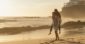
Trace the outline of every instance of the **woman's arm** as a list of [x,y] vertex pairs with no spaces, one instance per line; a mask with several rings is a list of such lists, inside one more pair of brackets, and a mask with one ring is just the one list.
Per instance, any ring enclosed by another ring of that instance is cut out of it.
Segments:
[[50,31],[48,35],[50,35],[52,31],[53,25],[52,23],[50,30]]

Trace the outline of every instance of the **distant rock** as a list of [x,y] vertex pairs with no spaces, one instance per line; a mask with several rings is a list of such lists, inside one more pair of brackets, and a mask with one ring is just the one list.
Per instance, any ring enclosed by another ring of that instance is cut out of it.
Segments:
[[85,22],[77,21],[78,22],[72,21],[71,21],[64,23],[62,26],[62,28],[68,29],[72,29],[81,28],[85,27]]
[[77,18],[78,19],[85,18],[85,1],[83,0],[70,0],[70,2],[69,2],[63,7],[61,12],[62,16],[69,18]]

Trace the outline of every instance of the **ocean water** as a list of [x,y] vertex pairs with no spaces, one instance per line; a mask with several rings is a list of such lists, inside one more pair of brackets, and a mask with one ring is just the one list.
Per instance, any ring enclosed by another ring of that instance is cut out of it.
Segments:
[[[17,27],[30,26],[34,26],[32,27],[37,26],[35,27],[45,25],[51,25],[52,21],[51,18],[2,18],[4,19],[0,19],[4,21],[0,22],[0,28],[9,27]],[[11,21],[12,20],[14,21]]]
[[[36,27],[46,25],[51,25],[52,23],[52,22],[51,18],[0,18],[0,22],[1,20],[0,24],[0,28],[11,27],[22,27],[29,26]],[[49,36],[48,37],[48,34],[49,30],[47,29],[42,29],[44,30],[39,30],[28,32],[24,32],[19,34],[13,35],[0,35],[0,42],[4,42],[15,41],[27,40],[34,39],[39,39],[46,38],[50,37],[49,38],[53,35]]]
[[[0,17],[0,28],[9,27],[17,27],[30,26],[34,26],[32,27],[37,26],[35,27],[39,26],[46,25],[51,25],[52,23],[52,18],[45,17],[37,18],[31,18],[19,17]],[[72,21],[72,19],[66,18],[62,18],[62,24],[68,21]]]

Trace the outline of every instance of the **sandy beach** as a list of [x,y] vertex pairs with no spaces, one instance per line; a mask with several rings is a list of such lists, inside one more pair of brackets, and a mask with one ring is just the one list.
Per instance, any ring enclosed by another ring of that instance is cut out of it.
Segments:
[[18,41],[5,42],[1,42],[0,44],[85,44],[85,39],[81,38],[66,38],[68,39],[65,38],[63,39],[62,39],[58,41],[56,41],[52,39],[38,39],[30,40]]
[[[85,38],[84,37],[85,37],[85,35],[84,34],[76,34],[76,35],[73,34],[73,35],[71,35],[70,34],[66,36],[62,36],[62,35],[60,36],[60,40],[57,40],[55,41],[55,38],[53,32],[52,35],[48,35],[48,32],[49,30],[48,29],[44,29],[44,30],[36,30],[36,31],[32,31],[30,34],[27,32],[27,33],[24,33],[24,36],[23,36],[24,38],[22,40],[17,40],[17,39],[15,39],[15,41],[8,41],[7,43],[5,40],[4,42],[0,42],[0,44],[85,44]],[[16,38],[16,36],[13,37]],[[17,37],[17,38],[20,38],[20,37]],[[33,34],[32,36],[31,34]],[[36,35],[36,34],[38,34]],[[41,32],[41,33],[40,32]],[[44,33],[43,32],[44,32]],[[40,33],[40,34],[39,34]],[[30,36],[30,37],[29,37]],[[10,38],[11,39],[11,38]]]

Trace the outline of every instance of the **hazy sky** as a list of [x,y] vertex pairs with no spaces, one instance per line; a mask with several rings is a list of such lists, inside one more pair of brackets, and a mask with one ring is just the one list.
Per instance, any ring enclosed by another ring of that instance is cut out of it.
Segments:
[[70,0],[0,0],[0,16],[50,16],[52,11],[53,11],[54,8],[57,8],[60,12],[61,10],[61,9],[65,3],[66,3]]

